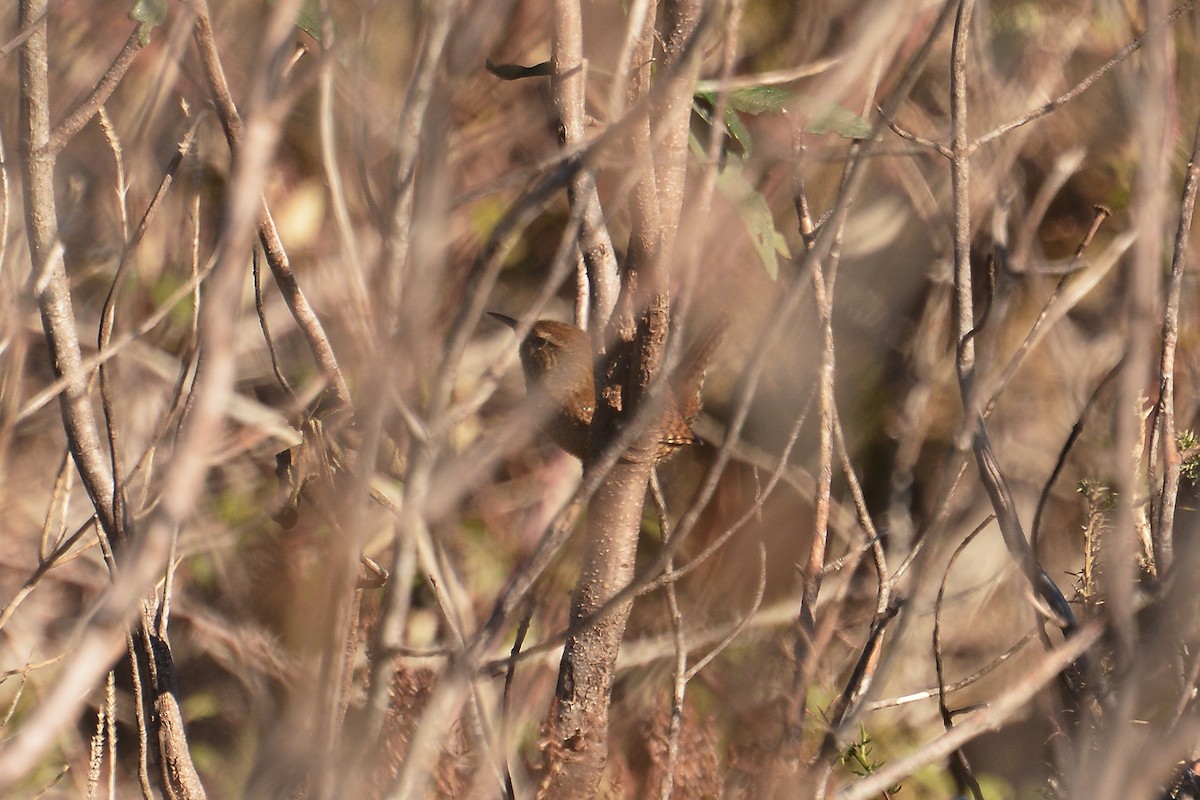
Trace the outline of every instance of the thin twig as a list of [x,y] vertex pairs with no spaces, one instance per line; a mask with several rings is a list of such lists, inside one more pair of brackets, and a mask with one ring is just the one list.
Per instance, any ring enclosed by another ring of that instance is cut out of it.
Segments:
[[[807,704],[808,685],[803,680],[813,667],[815,655],[812,649],[816,629],[815,610],[820,590],[828,537],[834,453],[834,428],[837,414],[834,395],[835,357],[832,324],[832,276],[827,280],[821,261],[813,259],[811,273],[822,337],[821,362],[818,379],[819,439],[819,462],[815,500],[815,515],[808,555],[801,572],[802,600],[798,616],[796,638],[793,647],[795,662],[793,689],[792,736],[798,741],[803,728]],[[829,267],[831,275],[836,269],[836,259],[831,257]]]
[[50,99],[47,64],[46,0],[24,0],[20,4],[20,24],[33,28],[22,46],[20,62],[21,121],[22,129],[19,157],[23,168],[27,235],[31,260],[40,276],[36,286],[44,331],[56,375],[64,380],[64,393],[60,399],[64,426],[73,458],[106,532],[115,536],[114,516],[109,490],[111,482],[92,409],[72,307],[69,281],[61,255],[54,195],[54,155],[46,146],[49,140],[49,111]]
[[294,398],[296,393],[282,370],[278,353],[267,319],[261,283],[260,258],[260,252],[258,248],[254,248],[252,255],[252,275],[255,303],[255,309],[267,348],[273,373],[276,379],[284,393]]
[[[688,678],[688,647],[684,632],[684,626],[675,583],[671,581],[665,588],[672,640],[675,655],[672,674],[669,724],[667,734],[667,750],[659,792],[660,800],[669,800],[672,794],[679,753],[679,744]],[[666,503],[656,469],[651,472],[650,489],[663,541],[669,541],[671,530]],[[668,571],[674,562],[668,561]]]
[[5,154],[2,134],[0,137],[0,265],[5,264],[7,260],[11,196],[9,173],[10,164]]
[[978,395],[976,383],[975,336],[979,329],[974,320],[970,255],[970,208],[969,195],[970,155],[967,144],[966,44],[975,0],[961,0],[955,25],[951,79],[952,149],[951,170],[954,213],[954,265],[956,362],[965,417],[964,434],[969,432],[981,480],[993,506],[1006,547],[1029,581],[1035,596],[1041,598],[1056,624],[1071,633],[1077,626],[1074,614],[1061,591],[1041,567],[1026,538],[1016,511],[1010,488],[1001,471],[990,441],[982,414],[977,409]]
[[150,705],[142,675],[143,670],[140,662],[139,653],[144,651],[135,646],[134,638],[130,633],[127,637],[126,648],[129,660],[131,680],[134,697],[134,711],[138,745],[138,766],[137,770],[140,786],[145,800],[149,800],[154,797],[149,768],[150,750],[150,739],[148,713]]
[[[122,541],[126,535],[127,507],[120,444],[119,426],[113,403],[109,368],[102,366],[99,371],[99,382],[102,407],[108,439],[110,467],[112,476],[112,502],[117,541]],[[118,136],[102,105],[99,109],[101,127],[114,157],[116,177],[116,189],[122,238],[127,241],[129,234],[128,225],[127,190],[122,152]],[[128,246],[114,275],[102,309],[100,329],[98,336],[98,350],[105,350],[116,320],[116,299],[124,274],[126,265],[130,263]]]
[[[366,322],[369,318],[369,307],[366,288],[363,282],[363,262],[359,250],[356,233],[350,218],[338,156],[334,106],[335,102],[334,85],[335,70],[339,67],[339,59],[329,58],[323,60],[318,84],[318,130],[322,168],[326,183],[339,243],[344,261],[353,268],[342,271],[349,294],[357,312],[350,316],[360,337],[368,337],[370,332]],[[327,51],[336,51],[336,29],[329,7],[329,0],[321,0],[322,44]]]
[[[998,139],[1010,131],[1047,115],[1067,104],[1087,90],[1106,74],[1143,46],[1147,34],[1142,34],[1137,37],[1106,62],[1065,93],[1039,107],[1021,116],[1002,124],[975,139],[968,148],[968,152],[972,153],[984,145]],[[1194,6],[1193,0],[1188,0],[1177,7],[1168,15],[1162,25],[1169,25]]]
[[[572,205],[583,205],[579,245],[584,269],[577,294],[586,301],[577,304],[576,321],[583,329],[593,328],[602,336],[615,307],[620,281],[613,243],[604,220],[594,174],[587,168],[574,171],[570,179],[568,197]],[[569,150],[585,143],[584,108],[587,62],[583,59],[582,12],[577,0],[556,0],[553,6],[551,93],[560,124],[562,143]]]
[[[200,384],[185,433],[162,480],[163,500],[140,525],[136,541],[124,552],[120,574],[103,595],[80,633],[75,657],[65,666],[23,726],[0,746],[0,787],[10,787],[36,765],[63,725],[76,717],[81,702],[120,654],[128,624],[141,606],[141,599],[162,573],[173,533],[193,509],[206,472],[209,449],[233,384],[233,338],[241,283],[237,260],[248,243],[265,174],[279,127],[254,107],[247,128],[247,140],[253,143],[235,163],[230,182],[223,234],[217,245],[217,260],[203,331],[207,349]],[[77,333],[71,320],[69,286],[62,266],[51,266],[46,291],[39,299],[58,369],[71,379],[63,401],[66,424],[77,463],[107,533],[115,532],[111,503],[105,500],[111,481],[103,462],[80,361]],[[44,22],[27,40],[22,55],[22,85],[27,169],[26,196],[38,213],[29,213],[32,263],[42,265],[54,242],[53,160],[41,146],[47,141],[49,96],[46,71],[46,34]],[[280,18],[299,4],[292,2],[278,3],[262,51],[269,56],[277,50],[278,41],[291,27]],[[38,16],[46,6],[39,0],[21,3],[23,24]],[[252,74],[267,75],[266,66]]]
[[[1200,121],[1195,130],[1184,182],[1163,315],[1161,353],[1159,368],[1160,392],[1152,444],[1162,453],[1163,471],[1160,490],[1153,499],[1152,508],[1157,507],[1156,527],[1153,534],[1155,567],[1159,576],[1167,575],[1174,558],[1175,516],[1181,470],[1181,461],[1175,417],[1175,363],[1179,332],[1179,320],[1182,289],[1198,187],[1200,183]],[[1152,449],[1151,464],[1157,463]]]
[[1090,411],[1096,403],[1102,392],[1119,372],[1121,365],[1118,361],[1104,376],[1093,391],[1079,413],[1078,417],[1060,451],[1056,462],[1039,495],[1038,501],[1031,526],[1030,545],[1034,553],[1038,552],[1038,543],[1041,530],[1041,521],[1054,485],[1060,475],[1072,448],[1081,434]]
[[997,727],[1019,710],[1038,692],[1099,639],[1104,628],[1097,624],[1089,624],[1079,629],[1077,634],[1058,648],[1046,654],[1044,658],[1025,673],[1023,677],[988,705],[962,718],[953,729],[902,757],[889,762],[877,771],[838,792],[837,800],[867,800],[928,764],[941,760],[977,737]]
[[1065,274],[1047,299],[1025,337],[995,378],[989,381],[989,387],[982,392],[985,419],[990,416],[1001,393],[1024,363],[1029,353],[1069,311],[1079,303],[1119,261],[1134,240],[1134,232],[1127,231],[1117,236],[1095,263],[1081,273],[1074,272],[1073,266],[1079,263],[1084,251],[1110,212],[1105,207],[1097,206],[1092,226],[1076,251]]
[[[1120,310],[1126,349],[1116,387],[1113,409],[1113,466],[1116,507],[1112,525],[1101,542],[1104,567],[1099,573],[1099,586],[1115,639],[1114,668],[1120,674],[1137,659],[1139,649],[1136,614],[1137,551],[1145,483],[1142,455],[1147,431],[1140,411],[1147,385],[1158,365],[1153,343],[1160,327],[1157,309],[1162,293],[1163,235],[1166,211],[1170,148],[1166,146],[1168,129],[1169,75],[1175,68],[1169,61],[1172,48],[1166,4],[1165,0],[1145,4],[1145,34],[1137,40],[1146,44],[1133,76],[1137,84],[1136,97],[1130,99],[1136,112],[1131,128],[1141,156],[1137,159],[1133,181],[1132,229],[1137,231]],[[1158,463],[1147,464],[1150,485],[1158,482]],[[1133,682],[1125,683],[1122,694],[1137,691]],[[1124,784],[1119,778],[1108,785]]]
[[[953,727],[953,716],[946,702],[945,674],[941,638],[942,610],[950,574],[957,560],[978,534],[982,532],[995,516],[990,514],[966,536],[953,552],[943,573],[934,605],[934,622],[932,640],[937,686],[938,705],[944,728],[948,733]],[[983,800],[981,789],[964,752],[957,748],[952,755],[951,769],[959,783],[960,790],[964,785],[969,788],[975,800]]]
[[948,159],[953,159],[953,150],[942,143],[922,137],[902,127],[893,119],[885,117],[889,129],[901,138],[911,142],[926,150],[930,150]]
[[[814,61],[797,67],[746,75],[722,77],[715,79],[699,81],[696,86],[696,92],[726,93],[742,89],[779,85],[822,74],[843,61],[842,57],[831,57]],[[739,30],[735,25],[729,29],[733,31]]]
[[[257,225],[259,238],[276,283],[321,372],[331,383],[338,408],[349,409],[352,399],[335,354],[321,323],[299,284],[265,199],[260,196]],[[213,94],[217,110],[231,151],[238,152],[245,149],[245,125],[233,99],[221,64],[206,0],[191,0],[196,16],[194,35],[209,89]],[[279,114],[282,109],[274,107],[273,114]]]
[[5,58],[27,41],[28,38],[34,34],[45,19],[49,12],[49,2],[40,11],[28,21],[22,22],[20,31],[0,48],[0,58]]
[[[509,663],[504,675],[504,686],[501,699],[500,716],[500,736],[501,746],[505,746],[508,741],[508,726],[513,684],[517,661],[516,657],[520,652],[528,632],[536,604],[530,602],[526,612],[522,617],[518,625],[510,653]],[[512,777],[506,756],[504,762],[504,778],[505,800],[515,800],[515,790]]]
[[954,693],[975,683],[1009,661],[1037,637],[1042,627],[1039,620],[1039,625],[1029,631],[1020,639],[981,668],[970,674],[952,683],[941,685],[895,697],[882,699],[865,704],[865,710],[871,712],[927,700],[937,697],[939,692]]
[[117,87],[144,44],[136,25],[116,58],[88,96],[71,112],[53,128],[44,146],[52,153],[59,153],[101,108],[107,101]]
[[841,694],[827,712],[831,725],[822,745],[824,756],[831,757],[842,749],[841,741],[853,725],[862,710],[862,703],[872,685],[879,665],[886,632],[891,622],[900,610],[902,598],[893,603],[891,592],[891,581],[881,540],[870,517],[860,483],[851,463],[840,419],[836,419],[834,428],[835,443],[843,473],[851,490],[860,525],[864,532],[875,563],[877,586],[876,606],[868,636],[855,667]]
[[[70,451],[65,449],[60,460],[47,509],[39,544],[38,555],[40,563],[46,561],[51,550],[58,547],[66,530],[70,501],[71,489],[73,485],[75,472],[71,465]],[[2,629],[5,616],[0,612],[0,627]],[[55,522],[56,509],[58,518]]]
[[[99,703],[95,715],[95,728],[89,740],[89,749],[88,766],[85,797],[89,800],[95,800],[98,796],[98,790],[104,758],[104,741],[106,704]],[[113,674],[110,670],[110,679]]]

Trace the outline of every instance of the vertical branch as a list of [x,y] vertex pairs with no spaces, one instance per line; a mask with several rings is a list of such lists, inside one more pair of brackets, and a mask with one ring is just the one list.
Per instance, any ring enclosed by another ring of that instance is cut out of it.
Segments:
[[974,0],[960,0],[955,21],[952,43],[951,87],[950,105],[952,130],[951,157],[951,174],[953,205],[953,254],[955,339],[957,343],[957,371],[967,419],[974,419],[973,383],[975,372],[975,347],[970,333],[974,327],[972,281],[970,257],[971,230],[969,184],[970,180],[970,158],[967,122],[966,51],[971,17],[974,9]]
[[[597,411],[591,427],[591,453],[601,453],[650,398],[645,396],[662,364],[669,321],[668,267],[682,208],[686,170],[688,127],[692,93],[699,67],[700,1],[667,2],[663,7],[664,57],[657,74],[650,112],[632,124],[631,149],[638,178],[631,196],[631,232],[620,294],[608,331],[610,345],[597,386]],[[546,773],[538,796],[547,798],[587,796],[596,792],[607,758],[608,715],[616,658],[633,600],[629,597],[566,639],[551,716]],[[582,569],[572,600],[572,627],[593,617],[631,581],[645,495],[660,436],[658,420],[653,419],[601,482],[590,504]],[[655,14],[651,10],[634,53],[630,100],[646,96],[650,88]]]
[[[665,760],[659,795],[662,800],[668,800],[672,795],[679,753],[679,744],[687,684],[689,680],[688,665],[688,651],[683,621],[676,588],[676,581],[672,580],[666,583],[665,589],[674,653],[670,710]],[[668,544],[672,532],[665,499],[656,471],[651,474],[650,489],[663,540]],[[674,557],[670,556],[667,563],[667,575],[674,571]]]
[[37,298],[43,329],[55,374],[64,379],[66,385],[60,397],[60,408],[69,448],[104,529],[112,538],[116,533],[113,507],[110,494],[111,482],[89,396],[67,276],[58,239],[58,227],[54,191],[55,156],[49,145],[49,88],[48,73],[47,0],[22,0],[19,6],[20,27],[31,30],[20,51],[19,80],[21,127],[18,154],[23,172],[26,226],[32,267],[41,289]]
[[665,4],[664,25],[667,32],[664,50],[663,68],[658,75],[665,85],[658,91],[653,113],[656,124],[655,179],[657,186],[661,231],[659,259],[657,266],[663,273],[661,280],[665,291],[666,271],[674,253],[675,236],[678,230],[684,204],[684,192],[687,169],[689,126],[694,91],[700,67],[699,43],[694,40],[704,27],[701,23],[702,0],[675,0]]
[[458,3],[449,0],[427,4],[428,27],[406,95],[397,133],[396,150],[396,164],[392,187],[394,194],[379,264],[378,279],[387,283],[374,288],[382,291],[384,313],[394,316],[399,313],[401,298],[407,287],[406,278],[411,277],[411,266],[408,262],[413,236],[413,204],[417,163],[423,130],[435,87],[438,67],[441,61]]
[[1115,523],[1104,539],[1104,568],[1101,574],[1100,591],[1110,615],[1117,635],[1118,662],[1125,665],[1134,655],[1135,628],[1133,587],[1135,581],[1138,515],[1136,505],[1143,494],[1138,472],[1145,437],[1140,410],[1154,362],[1155,307],[1158,298],[1162,263],[1162,227],[1166,194],[1163,188],[1167,177],[1166,114],[1167,46],[1166,3],[1150,0],[1143,4],[1147,28],[1140,67],[1135,74],[1137,96],[1130,99],[1136,110],[1136,139],[1141,156],[1137,159],[1133,215],[1137,237],[1127,275],[1127,302],[1125,313],[1127,352],[1117,384],[1114,445],[1117,505]]
[[1200,185],[1200,121],[1198,121],[1188,162],[1172,256],[1171,269],[1163,318],[1161,351],[1159,372],[1160,390],[1153,442],[1162,454],[1163,471],[1161,489],[1156,498],[1158,512],[1153,538],[1155,563],[1159,576],[1167,575],[1173,561],[1175,508],[1179,488],[1181,464],[1175,415],[1175,359],[1178,342],[1179,308],[1198,185]]
[[[274,221],[264,199],[260,197],[257,222],[258,235],[274,279],[287,306],[306,341],[320,370],[332,385],[337,406],[348,410],[352,402],[347,384],[320,320],[300,287]],[[237,108],[226,80],[218,51],[206,0],[191,0],[196,16],[193,35],[208,85],[229,146],[237,162],[240,149],[258,146]]]
[[[639,347],[639,321],[646,319],[650,312],[659,229],[659,204],[655,180],[650,116],[643,113],[632,123],[630,137],[633,168],[640,171],[630,198],[631,230],[626,263],[616,307],[606,330],[592,324],[604,361],[597,366],[596,413],[590,432],[592,454],[603,452],[617,434],[623,415],[636,414],[641,392],[633,389],[638,371],[634,362],[656,346],[648,340]],[[539,791],[539,799],[595,794],[607,760],[608,718],[611,688],[619,645],[632,604],[631,598],[615,605],[593,625],[566,639],[551,714],[546,773]],[[585,550],[571,608],[572,627],[598,614],[607,601],[632,579],[643,500],[651,471],[654,429],[649,429],[630,450],[631,457],[615,464],[601,481],[589,505]],[[631,105],[649,91],[657,5],[651,4],[635,48],[628,97]],[[596,470],[594,458],[584,471]]]
[[[795,658],[793,687],[792,742],[800,742],[806,713],[808,684],[816,666],[817,652],[815,611],[822,583],[829,530],[836,420],[837,416],[834,396],[835,358],[832,322],[833,290],[841,233],[839,229],[828,259],[828,275],[821,259],[814,258],[809,265],[821,334],[821,359],[818,373],[819,447],[819,464],[816,479],[813,531],[806,562],[801,570],[801,605],[793,650]],[[797,206],[805,206],[801,199]]]
[[[201,325],[204,356],[185,429],[162,480],[161,502],[139,527],[138,535],[122,558],[121,570],[79,635],[76,651],[23,726],[0,746],[0,788],[11,786],[33,768],[63,725],[74,719],[80,704],[120,653],[128,624],[141,606],[141,598],[162,574],[174,534],[193,509],[208,471],[211,447],[218,438],[234,378],[235,337],[244,272],[241,268],[259,212],[263,186],[279,132],[279,108],[272,109],[267,81],[278,45],[286,38],[299,3],[293,0],[277,4],[262,48],[263,58],[254,74],[261,76],[251,97],[242,145],[235,155],[227,200]],[[78,339],[71,313],[69,290],[61,258],[54,258],[53,157],[44,150],[48,128],[48,85],[46,67],[45,0],[27,0],[21,4],[21,24],[33,26],[22,50],[21,69],[22,147],[26,171],[27,218],[35,272],[44,272],[45,290],[39,299],[55,364],[68,383],[62,400],[68,437],[83,479],[108,531],[113,531],[113,508],[104,491],[110,485],[86,391],[86,376],[80,366]]]
[[[579,246],[590,292],[588,305],[583,315],[577,314],[577,322],[586,328],[589,318],[596,337],[602,337],[615,305],[620,283],[614,250],[602,213],[594,175],[590,169],[584,168],[573,172],[568,185],[568,198],[572,206],[583,204],[583,212]],[[579,0],[555,0],[552,48],[552,96],[559,119],[561,142],[570,151],[583,147],[586,141],[584,125],[587,64],[582,55],[582,17]]]
[[[413,228],[412,208],[417,152],[456,5],[435,3],[428,7],[428,29],[406,95],[396,139],[397,160],[390,211],[379,260],[379,275],[392,283],[383,294],[382,310],[388,315],[399,307]],[[421,437],[414,446],[404,488],[404,503],[396,526],[390,571],[395,576],[385,588],[380,617],[373,636],[374,659],[371,664],[367,702],[363,727],[369,741],[376,740],[383,725],[395,672],[394,654],[403,643],[407,622],[410,587],[403,578],[414,573],[417,542],[428,534],[419,508],[425,501],[437,455],[435,442]],[[463,310],[446,344],[443,373],[438,376],[437,390],[430,401],[426,422],[439,419],[448,402],[461,348],[455,349],[455,337],[465,341],[463,330],[474,323]],[[400,777],[398,796],[405,796],[404,792],[420,793],[417,789],[409,789],[409,781],[419,783],[427,779],[427,761],[435,756],[433,750],[438,744],[438,733],[418,728]],[[460,701],[456,691],[447,703]]]
[[[354,320],[359,325],[358,332],[360,336],[369,336],[366,323],[369,311],[366,288],[363,281],[363,265],[343,187],[342,172],[339,163],[334,121],[334,79],[339,63],[336,59],[328,58],[323,61],[318,82],[318,134],[322,167],[328,190],[333,218],[343,256],[351,267],[345,273],[348,286],[357,309]],[[334,50],[336,31],[328,6],[328,0],[322,0],[322,44],[329,50]]]
[[2,136],[0,136],[0,265],[6,264],[8,241],[11,197],[9,181],[9,172],[11,165],[6,155]]
[[832,724],[823,741],[818,759],[830,759],[839,752],[843,752],[846,735],[860,715],[862,708],[862,701],[871,687],[880,663],[886,636],[892,621],[899,613],[902,601],[892,602],[891,597],[891,577],[880,537],[871,519],[861,485],[851,463],[840,419],[836,419],[834,428],[835,440],[840,463],[853,497],[859,523],[868,539],[867,545],[872,552],[878,583],[875,611],[870,630],[851,675],[838,698],[827,710],[826,715]]
[[[116,192],[119,205],[122,241],[126,243],[124,253],[116,271],[101,313],[101,324],[97,339],[97,350],[104,351],[108,346],[115,323],[117,295],[125,275],[125,267],[129,262],[130,249],[128,224],[127,193],[122,155],[119,140],[102,106],[99,112],[102,129],[113,153],[117,180]],[[99,368],[99,379],[101,399],[108,439],[109,459],[112,471],[112,498],[114,519],[118,537],[126,536],[127,505],[121,455],[120,432],[112,397],[110,367],[102,364]]]
[[114,61],[88,96],[53,129],[46,144],[49,149],[56,153],[62,150],[70,141],[102,107],[104,103],[112,94],[144,45],[143,34],[135,27]]
[[952,46],[951,82],[951,161],[953,201],[954,277],[956,363],[964,411],[963,436],[970,439],[979,476],[994,509],[1005,546],[1030,583],[1033,593],[1041,599],[1057,624],[1068,634],[1077,628],[1074,614],[1058,586],[1040,566],[1021,525],[1010,487],[1001,470],[986,429],[975,388],[976,366],[974,340],[977,331],[974,324],[970,254],[970,147],[967,126],[966,50],[975,0],[961,0],[956,18]]
[[[173,582],[175,539],[173,535],[157,633],[147,604],[143,607],[141,624],[144,636],[130,639],[131,659],[136,661],[141,653],[151,666],[155,710],[153,726],[157,735],[164,782],[176,798],[200,798],[205,795],[190,756],[182,718],[177,705],[176,675],[167,632],[167,621]],[[128,229],[124,167],[119,139],[103,107],[99,111],[101,124],[115,159],[124,251],[102,308],[97,350],[103,351],[108,348],[116,320],[117,296],[134,252],[144,236],[157,208],[188,148],[194,128],[190,129],[132,237]],[[112,497],[115,522],[122,541],[128,536],[128,509],[126,493],[126,477],[123,472],[118,421],[113,399],[110,367],[100,365],[101,400],[108,434],[109,454],[113,474]]]

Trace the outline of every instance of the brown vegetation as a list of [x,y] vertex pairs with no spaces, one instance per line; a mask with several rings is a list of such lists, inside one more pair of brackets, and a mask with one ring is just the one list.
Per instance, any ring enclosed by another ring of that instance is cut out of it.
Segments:
[[[1197,375],[1200,339],[1190,231],[1200,166],[1200,19],[1190,3],[871,0],[801,3],[707,0],[184,3],[20,0],[1,13],[4,104],[0,118],[0,462],[0,793],[6,796],[685,798],[1031,796],[1110,798],[1199,796],[1200,721]],[[568,456],[554,444],[555,408],[526,393],[517,351],[539,318],[574,343]],[[694,418],[695,354],[713,341],[701,418]]]

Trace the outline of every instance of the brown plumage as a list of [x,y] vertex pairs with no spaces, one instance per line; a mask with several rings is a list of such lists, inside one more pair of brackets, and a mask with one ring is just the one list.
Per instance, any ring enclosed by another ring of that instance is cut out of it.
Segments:
[[[574,325],[552,320],[538,320],[521,344],[519,352],[529,397],[544,417],[543,430],[563,449],[582,460],[587,458],[589,429],[595,410],[595,392],[591,342],[587,333]],[[690,349],[669,382],[663,421],[660,427],[659,445],[654,457],[656,462],[664,460],[682,447],[695,443],[698,439],[691,426],[701,411],[701,391],[708,362],[720,339],[724,326],[718,324]],[[510,317],[490,312],[492,316],[515,330],[517,322]]]

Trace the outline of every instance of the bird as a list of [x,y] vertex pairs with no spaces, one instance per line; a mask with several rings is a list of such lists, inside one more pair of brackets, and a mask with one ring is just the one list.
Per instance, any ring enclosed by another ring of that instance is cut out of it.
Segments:
[[[536,322],[519,346],[519,354],[526,383],[527,395],[544,422],[541,428],[559,447],[582,461],[588,460],[590,425],[594,416],[596,399],[591,338],[585,331],[572,324],[550,319],[541,319]],[[702,408],[701,392],[708,362],[722,335],[725,324],[717,323],[690,349],[668,381],[665,406],[653,459],[657,464],[700,439],[691,428]],[[515,331],[518,324],[516,319],[494,312],[488,314]]]

